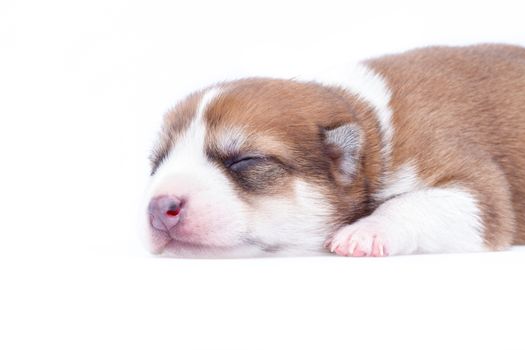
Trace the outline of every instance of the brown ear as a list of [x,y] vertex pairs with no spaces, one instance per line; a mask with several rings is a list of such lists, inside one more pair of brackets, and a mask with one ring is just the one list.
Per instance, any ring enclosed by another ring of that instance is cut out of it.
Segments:
[[347,185],[352,181],[357,173],[359,165],[359,161],[363,139],[362,132],[358,125],[354,123],[350,123],[331,129],[323,129],[324,141],[328,155],[334,163],[334,169],[336,169],[336,178],[344,184]]

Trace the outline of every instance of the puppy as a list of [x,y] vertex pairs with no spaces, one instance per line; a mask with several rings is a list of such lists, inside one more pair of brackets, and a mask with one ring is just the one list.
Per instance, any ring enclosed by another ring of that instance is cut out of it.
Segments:
[[182,257],[241,257],[271,255],[309,255],[330,252],[343,256],[363,257],[423,253],[476,252],[505,249],[514,243],[525,244],[525,48],[504,45],[479,45],[467,47],[430,47],[369,60],[309,79],[291,80],[252,78],[217,84],[191,94],[166,115],[158,143],[152,154],[152,177],[144,210],[150,249],[153,253]]

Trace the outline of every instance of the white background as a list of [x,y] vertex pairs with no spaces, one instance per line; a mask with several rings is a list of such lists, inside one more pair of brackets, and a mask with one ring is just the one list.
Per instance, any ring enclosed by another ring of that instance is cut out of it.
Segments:
[[464,44],[480,42],[505,42],[525,45],[525,21],[519,1],[416,1],[303,1],[299,2],[171,1],[1,1],[0,8],[0,348],[5,349],[347,349],[351,348],[478,349],[525,349],[525,248],[500,253],[400,257],[380,259],[307,258],[227,260],[181,260],[152,258],[141,248],[137,225],[141,198],[149,172],[147,157],[164,111],[190,91],[214,81],[249,75],[293,76],[341,62],[432,44]]

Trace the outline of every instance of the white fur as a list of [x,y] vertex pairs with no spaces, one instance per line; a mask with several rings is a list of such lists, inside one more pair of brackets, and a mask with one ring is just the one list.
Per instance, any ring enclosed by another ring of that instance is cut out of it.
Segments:
[[389,174],[384,177],[382,187],[378,192],[374,194],[374,198],[379,201],[384,201],[401,194],[416,191],[425,188],[426,186],[418,176],[417,169],[413,162],[408,162],[399,167],[397,170]]
[[475,197],[465,189],[458,187],[432,188],[403,194],[384,203],[372,214],[373,220],[380,220],[389,237],[392,252],[406,254],[414,252],[423,253],[458,252],[472,252],[485,250],[483,243],[483,226],[481,218],[481,212]]
[[465,189],[457,187],[447,188],[430,188],[403,194],[386,201],[369,216],[365,217],[350,225],[341,229],[334,237],[332,243],[332,248],[357,245],[359,249],[367,254],[371,253],[373,240],[376,239],[384,244],[384,249],[391,255],[418,253],[442,253],[465,252],[477,252],[486,250],[483,240],[483,227],[480,210],[475,197]]
[[380,129],[382,140],[382,157],[385,164],[390,165],[392,141],[394,130],[391,120],[392,116],[392,112],[390,108],[391,92],[385,79],[369,67],[362,63],[357,64],[347,64],[335,67],[322,73],[317,74],[312,77],[304,77],[303,80],[313,80],[325,85],[341,87],[360,98],[374,108]]
[[413,162],[407,162],[392,173],[386,176],[383,188],[373,196],[378,200],[386,201],[369,216],[353,224],[362,228],[358,231],[366,232],[367,230],[378,231],[387,245],[387,249],[393,254],[454,252],[483,250],[483,228],[480,210],[475,197],[465,189],[459,187],[439,188],[429,187],[419,178],[417,168]]
[[282,247],[281,255],[300,254],[324,253],[323,244],[327,234],[331,229],[332,208],[320,191],[313,185],[301,180],[296,180],[294,184],[294,191],[291,197],[261,197],[252,212],[253,234],[267,244]]
[[198,106],[196,114],[188,128],[173,147],[166,159],[162,162],[157,171],[150,184],[151,196],[167,190],[165,187],[170,185],[170,181],[167,181],[171,174],[182,173],[198,168],[207,163],[204,154],[204,146],[206,131],[206,127],[203,119],[203,115],[208,105],[220,92],[218,89],[211,89],[204,94]]

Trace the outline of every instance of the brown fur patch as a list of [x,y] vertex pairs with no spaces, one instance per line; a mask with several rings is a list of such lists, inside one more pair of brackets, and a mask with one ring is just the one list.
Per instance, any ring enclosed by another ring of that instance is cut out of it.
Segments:
[[368,61],[369,65],[385,77],[393,93],[391,105],[395,130],[393,142],[393,167],[398,166],[410,160],[415,160],[423,178],[431,185],[442,186],[453,184],[463,185],[474,192],[481,205],[485,227],[485,239],[489,246],[496,249],[504,247],[513,242],[525,244],[525,49],[506,45],[480,45],[460,48],[448,47],[433,47],[410,51],[404,54],[387,56]]

